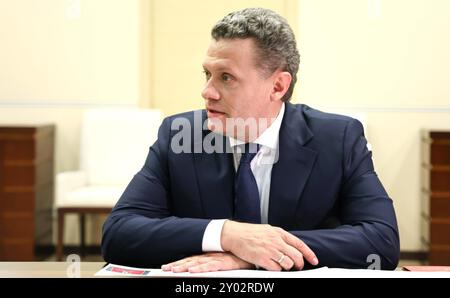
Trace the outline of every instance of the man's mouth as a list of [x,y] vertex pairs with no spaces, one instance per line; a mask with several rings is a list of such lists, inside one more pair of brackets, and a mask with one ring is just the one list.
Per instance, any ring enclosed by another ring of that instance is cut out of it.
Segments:
[[224,115],[225,115],[225,113],[217,110],[211,109],[208,108],[207,111],[208,117],[218,117]]

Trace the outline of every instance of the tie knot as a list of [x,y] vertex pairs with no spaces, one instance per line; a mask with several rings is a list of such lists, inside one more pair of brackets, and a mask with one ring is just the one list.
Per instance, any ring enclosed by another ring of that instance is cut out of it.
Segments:
[[240,163],[250,163],[251,161],[255,156],[259,150],[259,144],[252,143],[248,143],[246,144],[245,145],[243,151],[242,151]]

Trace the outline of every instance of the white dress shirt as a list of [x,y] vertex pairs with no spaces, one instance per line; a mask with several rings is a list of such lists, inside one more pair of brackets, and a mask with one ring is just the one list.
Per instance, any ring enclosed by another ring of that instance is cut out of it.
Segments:
[[[260,149],[251,162],[251,169],[257,183],[260,200],[261,224],[268,224],[268,213],[272,166],[278,159],[279,132],[284,114],[285,104],[283,103],[277,117],[267,129],[253,142],[261,145]],[[217,219],[210,222],[206,228],[203,236],[202,245],[203,252],[214,251],[223,251],[221,244],[221,234],[224,223],[226,219]],[[229,137],[230,145],[233,150],[233,154],[235,171],[237,171],[240,161],[241,155],[237,149],[238,145],[244,144],[245,142]]]

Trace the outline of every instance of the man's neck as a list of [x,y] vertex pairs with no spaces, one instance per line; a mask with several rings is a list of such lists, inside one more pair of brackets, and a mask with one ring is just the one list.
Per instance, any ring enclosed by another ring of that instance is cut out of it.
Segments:
[[232,138],[236,140],[238,144],[244,142],[244,143],[253,142],[259,138],[271,127],[273,123],[280,115],[279,115],[284,103],[282,103],[275,108],[277,109],[273,109],[271,113],[268,113],[268,116],[260,117],[254,121],[249,121],[246,123],[256,123],[256,127],[253,128],[251,132],[245,126],[245,129],[241,129],[240,133],[234,133]]

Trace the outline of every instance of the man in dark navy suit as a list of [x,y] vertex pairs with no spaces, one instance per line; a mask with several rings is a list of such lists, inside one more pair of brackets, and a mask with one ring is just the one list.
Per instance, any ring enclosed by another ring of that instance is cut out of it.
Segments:
[[348,268],[368,268],[393,269],[397,266],[399,255],[399,237],[393,204],[376,175],[361,123],[349,117],[324,113],[306,106],[289,103],[297,77],[299,57],[293,32],[285,20],[269,9],[251,8],[229,14],[216,24],[212,31],[212,40],[203,64],[206,80],[202,94],[207,109],[166,117],[159,130],[158,139],[151,148],[144,166],[133,178],[104,225],[102,251],[106,262],[143,267],[160,267],[164,270],[198,272],[258,268],[269,270],[297,270],[322,266]]

